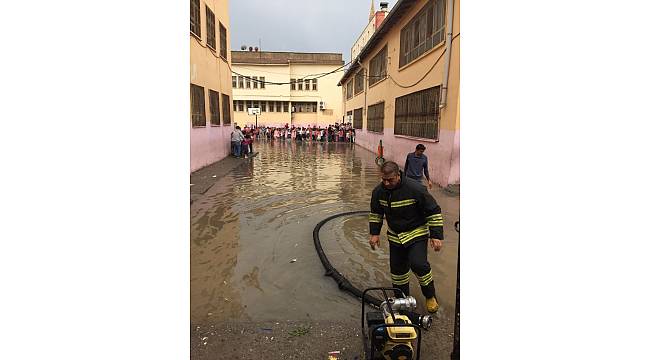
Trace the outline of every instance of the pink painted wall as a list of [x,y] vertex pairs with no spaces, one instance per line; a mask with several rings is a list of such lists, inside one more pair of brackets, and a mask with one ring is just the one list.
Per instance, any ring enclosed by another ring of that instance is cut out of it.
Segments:
[[425,154],[428,158],[429,166],[429,173],[432,181],[440,186],[445,187],[450,184],[460,184],[459,167],[459,131],[440,130],[439,136],[440,142],[435,142],[398,136],[393,135],[394,129],[385,127],[383,135],[372,132],[357,130],[356,144],[377,154],[377,148],[381,138],[384,149],[384,159],[391,161],[395,161],[403,170],[407,154],[414,151],[417,144],[421,143],[425,145],[426,149]]
[[233,126],[209,126],[197,128],[191,128],[190,139],[191,153],[191,172],[195,171],[199,169],[222,159],[229,155],[230,151],[230,135],[233,130]]

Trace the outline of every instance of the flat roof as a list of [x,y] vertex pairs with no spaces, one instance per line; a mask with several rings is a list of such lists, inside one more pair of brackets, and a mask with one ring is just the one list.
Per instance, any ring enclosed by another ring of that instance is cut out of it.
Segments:
[[231,62],[234,64],[309,64],[336,65],[344,65],[343,57],[342,53],[318,53],[296,52],[284,52],[262,51],[231,51]]

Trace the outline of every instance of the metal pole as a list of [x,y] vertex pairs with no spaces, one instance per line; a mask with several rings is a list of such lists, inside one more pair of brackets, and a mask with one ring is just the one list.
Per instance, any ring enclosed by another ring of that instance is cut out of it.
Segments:
[[256,125],[255,127],[257,128],[258,126],[258,122],[257,117],[258,119],[257,113],[255,114],[256,120],[255,126]]
[[458,240],[457,270],[456,300],[455,305],[455,320],[454,325],[453,346],[453,350],[451,354],[451,360],[460,360],[460,333],[459,329],[460,315],[460,292],[459,288],[460,280],[460,221],[455,222],[455,229],[459,235]]

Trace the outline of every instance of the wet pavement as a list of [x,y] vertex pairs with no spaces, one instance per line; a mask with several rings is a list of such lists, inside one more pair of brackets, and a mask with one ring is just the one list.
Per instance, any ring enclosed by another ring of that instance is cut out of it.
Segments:
[[[360,147],[344,143],[303,143],[295,142],[257,142],[255,150],[260,153],[252,159],[225,159],[223,163],[231,172],[208,167],[202,171],[202,178],[191,196],[191,322],[205,326],[235,322],[296,321],[360,322],[360,301],[339,289],[332,279],[324,276],[324,269],[314,248],[312,232],[317,223],[331,215],[354,210],[368,210],[371,191],[379,182],[373,153]],[[357,287],[390,286],[387,239],[383,235],[380,248],[372,252],[368,244],[367,215],[337,218],[327,223],[320,231],[321,243],[331,263]],[[452,226],[459,216],[459,196],[439,188],[430,191],[443,209],[445,237],[444,250],[436,254],[430,249],[429,256],[441,308],[436,317],[446,337],[453,322],[458,237]],[[416,298],[422,313],[424,302],[415,278],[411,282],[411,292]]]

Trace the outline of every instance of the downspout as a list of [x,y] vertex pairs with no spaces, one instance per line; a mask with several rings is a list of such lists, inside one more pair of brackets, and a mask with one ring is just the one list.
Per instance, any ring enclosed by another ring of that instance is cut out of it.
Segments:
[[442,87],[441,102],[439,106],[440,109],[446,107],[447,103],[448,84],[451,53],[452,41],[453,28],[454,0],[447,0],[447,34],[446,45],[445,62]]

